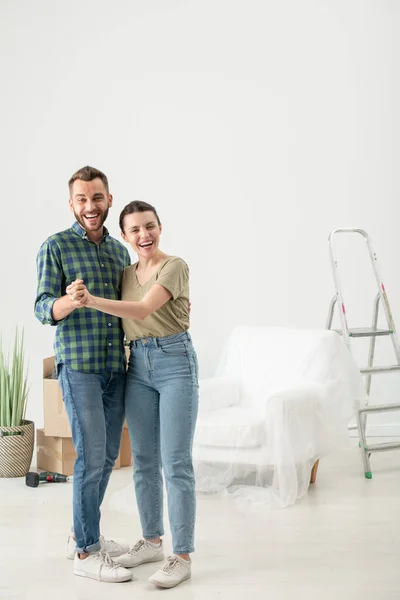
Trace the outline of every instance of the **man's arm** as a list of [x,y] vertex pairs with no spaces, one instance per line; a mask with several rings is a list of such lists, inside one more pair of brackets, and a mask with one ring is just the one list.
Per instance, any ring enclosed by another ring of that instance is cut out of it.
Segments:
[[[70,295],[65,295],[55,300],[55,301],[52,307],[52,317],[54,321],[59,322],[66,318],[75,308],[79,308],[85,306],[78,298],[78,294],[77,294],[72,304]],[[83,293],[82,295],[83,299]]]
[[35,315],[42,324],[56,325],[70,314],[74,309],[85,305],[80,303],[80,297],[78,296],[73,300],[69,295],[62,295],[62,288],[63,274],[60,256],[59,249],[55,242],[47,240],[40,249],[36,259],[38,281],[37,294],[35,304]]

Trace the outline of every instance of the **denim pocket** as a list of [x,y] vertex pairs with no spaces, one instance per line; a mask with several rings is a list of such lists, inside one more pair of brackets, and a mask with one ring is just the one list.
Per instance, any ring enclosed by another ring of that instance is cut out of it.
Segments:
[[60,388],[62,396],[63,402],[65,402],[66,395],[71,392],[70,391],[70,387],[67,372],[67,367],[63,364],[61,363],[57,365],[57,376],[58,384]]
[[194,364],[194,368],[196,379],[198,382],[199,372],[199,368],[197,356],[196,352],[193,349],[193,352],[191,354]]
[[187,356],[187,348],[185,343],[181,341],[180,341],[160,346],[159,347],[160,352],[163,354],[173,356]]

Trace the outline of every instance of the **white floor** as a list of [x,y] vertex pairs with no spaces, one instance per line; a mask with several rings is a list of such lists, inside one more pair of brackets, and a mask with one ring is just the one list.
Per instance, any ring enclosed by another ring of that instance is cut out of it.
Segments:
[[[71,484],[43,485],[35,489],[26,487],[23,480],[0,480],[0,598],[30,600],[34,598],[58,600],[149,599],[163,593],[184,600],[242,599],[249,600],[315,600],[385,600],[400,599],[400,452],[377,453],[372,457],[373,479],[369,482],[362,477],[357,449],[350,448],[326,459],[321,463],[317,481],[306,496],[292,508],[281,510],[258,510],[249,514],[238,509],[231,501],[213,497],[198,497],[197,550],[193,557],[193,579],[172,590],[159,590],[146,582],[155,569],[152,564],[135,568],[133,582],[121,584],[107,584],[72,576],[72,563],[64,558],[66,536],[70,521]],[[131,479],[131,469],[126,468],[113,473],[103,510],[102,531],[107,536],[135,541],[140,535],[137,511],[126,502]],[[170,537],[165,537],[167,552],[170,547]]]

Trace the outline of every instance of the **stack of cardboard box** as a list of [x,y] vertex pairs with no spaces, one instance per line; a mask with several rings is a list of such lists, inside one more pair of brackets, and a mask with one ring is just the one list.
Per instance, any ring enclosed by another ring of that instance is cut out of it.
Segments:
[[[43,470],[56,472],[66,475],[72,475],[76,454],[73,444],[71,431],[58,381],[55,377],[55,356],[43,359],[43,388],[44,410],[44,429],[38,429],[36,438],[37,448],[37,467]],[[113,469],[132,465],[132,456],[128,430],[125,422],[122,434],[120,453]]]

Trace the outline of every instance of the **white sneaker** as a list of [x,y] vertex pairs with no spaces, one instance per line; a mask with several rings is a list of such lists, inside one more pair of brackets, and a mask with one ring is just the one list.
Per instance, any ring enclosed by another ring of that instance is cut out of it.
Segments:
[[176,555],[171,555],[167,560],[164,566],[155,573],[154,575],[150,577],[148,581],[153,584],[163,588],[171,588],[188,579],[191,577],[191,561],[187,561]]
[[[101,549],[107,552],[111,557],[115,557],[119,556],[128,552],[130,547],[129,544],[123,543],[118,543],[113,540],[107,540],[102,536],[100,536]],[[73,560],[75,556],[76,550],[76,542],[74,537],[71,534],[68,538],[67,547],[67,559]]]
[[122,582],[132,580],[132,573],[122,566],[115,563],[106,551],[101,550],[97,552],[90,553],[85,559],[80,559],[77,554],[74,559],[74,573],[75,575],[89,578],[104,582]]
[[142,539],[137,542],[126,554],[119,556],[117,562],[125,567],[130,568],[146,563],[160,561],[164,560],[164,556],[162,540],[159,547],[155,548],[148,543],[147,541]]

